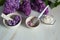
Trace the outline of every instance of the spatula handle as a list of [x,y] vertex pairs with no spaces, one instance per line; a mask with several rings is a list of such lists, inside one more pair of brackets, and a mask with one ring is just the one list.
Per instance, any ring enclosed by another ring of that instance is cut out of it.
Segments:
[[40,18],[49,6],[48,4],[38,17],[38,20]]
[[13,20],[13,19],[9,17],[3,13],[2,12],[1,17],[4,18],[6,20]]

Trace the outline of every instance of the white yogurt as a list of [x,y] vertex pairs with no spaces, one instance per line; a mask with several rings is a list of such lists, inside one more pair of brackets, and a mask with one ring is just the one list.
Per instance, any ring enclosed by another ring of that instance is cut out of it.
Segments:
[[53,21],[54,23],[54,18],[50,15],[44,15],[41,19],[42,22],[48,24],[52,24]]

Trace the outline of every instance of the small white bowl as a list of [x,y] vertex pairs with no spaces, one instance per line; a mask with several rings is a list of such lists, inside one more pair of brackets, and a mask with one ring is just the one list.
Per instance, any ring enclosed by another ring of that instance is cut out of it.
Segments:
[[3,19],[3,24],[8,28],[15,28],[19,27],[22,21],[22,19],[21,15],[16,12],[12,13],[11,13],[6,16],[10,17],[14,15],[16,15],[20,16],[20,21],[17,25],[13,26],[10,26],[5,23],[5,19]]
[[40,24],[40,20],[39,18],[39,22],[38,26],[34,27],[29,26],[28,23],[31,19],[35,17],[36,16],[31,16],[27,18],[25,22],[25,23],[28,28],[38,28]]

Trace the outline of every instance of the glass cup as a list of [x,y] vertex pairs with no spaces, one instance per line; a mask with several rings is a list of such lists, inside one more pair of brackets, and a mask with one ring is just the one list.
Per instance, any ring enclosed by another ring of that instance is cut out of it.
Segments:
[[53,15],[43,15],[41,18],[41,22],[48,25],[53,25],[56,21]]

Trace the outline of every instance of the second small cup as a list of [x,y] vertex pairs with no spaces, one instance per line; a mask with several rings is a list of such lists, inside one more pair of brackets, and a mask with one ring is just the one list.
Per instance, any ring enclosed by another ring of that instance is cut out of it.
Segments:
[[38,18],[34,16],[31,16],[27,18],[25,22],[27,27],[30,28],[35,28],[39,27],[40,23],[40,18],[34,26],[33,22],[35,18],[36,19]]

